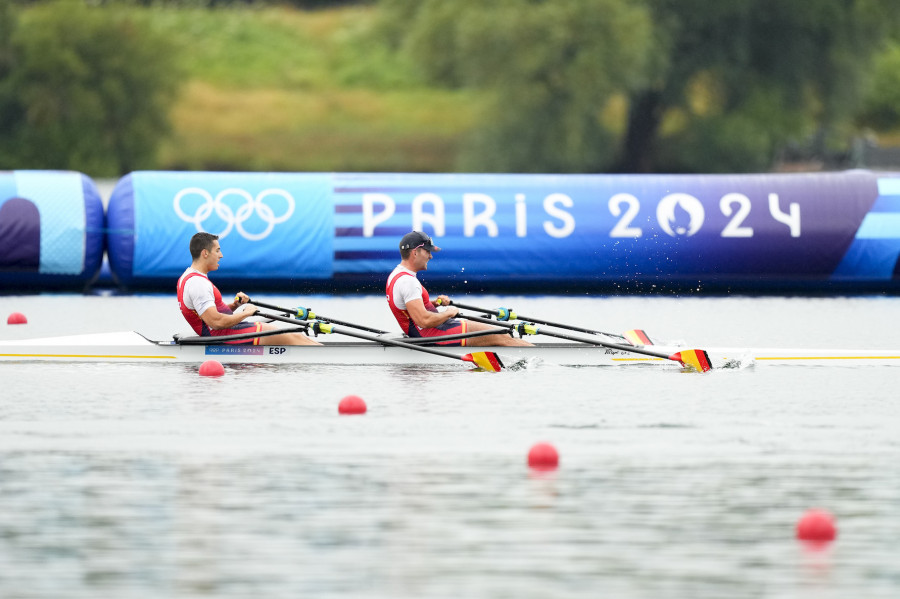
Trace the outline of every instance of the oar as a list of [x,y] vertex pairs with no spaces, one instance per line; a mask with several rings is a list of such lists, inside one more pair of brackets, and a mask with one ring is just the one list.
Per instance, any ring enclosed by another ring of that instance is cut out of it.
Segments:
[[404,338],[404,342],[415,344],[435,344],[446,341],[466,339],[476,337],[497,334],[507,334],[509,330],[501,328],[494,328],[475,331],[469,331],[465,333],[446,335],[442,335],[430,337],[410,337]]
[[[339,329],[332,323],[326,323],[312,320],[309,324],[314,333],[335,333],[363,339],[384,345],[399,347],[422,352],[471,363],[486,371],[497,372],[505,368],[499,356],[493,352],[474,352],[461,356],[448,352],[371,335],[350,329]],[[263,312],[261,316],[288,323],[296,323],[295,319],[289,318]]]
[[[589,329],[571,325],[544,320],[518,314],[512,308],[500,308],[496,310],[483,308],[462,303],[451,299],[449,304],[462,308],[496,316],[498,321],[521,320],[591,334],[601,334],[609,337],[623,339],[634,345],[652,345],[652,342],[643,330],[639,329],[627,331],[624,335]],[[441,305],[440,300],[436,300],[436,305]]]
[[311,309],[302,307],[292,309],[250,299],[248,302],[256,306],[270,309],[292,315],[301,320],[313,320],[317,319],[379,334],[387,334],[387,331],[372,328],[362,325],[346,322],[319,314],[314,313]]
[[542,334],[567,340],[589,344],[627,352],[635,353],[672,360],[701,372],[708,372],[712,367],[707,351],[698,349],[684,350],[670,355],[663,352],[654,351],[643,348],[606,342],[591,338],[592,339],[574,336],[538,328],[531,324],[515,324],[499,322],[494,320],[475,316],[459,314],[460,318],[497,326],[503,326],[513,329],[521,334]]
[[309,324],[305,322],[295,322],[297,328],[281,328],[265,331],[242,333],[228,335],[214,336],[191,336],[183,337],[179,334],[173,335],[173,339],[176,344],[183,345],[211,345],[222,344],[229,341],[252,339],[258,337],[271,336],[285,333],[300,332],[307,332]]

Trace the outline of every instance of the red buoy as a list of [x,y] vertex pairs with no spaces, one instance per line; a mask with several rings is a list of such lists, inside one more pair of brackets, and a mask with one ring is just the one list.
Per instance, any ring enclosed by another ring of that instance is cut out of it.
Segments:
[[27,319],[24,314],[17,312],[13,312],[8,316],[7,323],[8,325],[19,324],[27,324]]
[[834,518],[829,512],[819,509],[810,509],[805,512],[796,525],[796,535],[799,540],[808,541],[831,541],[835,539],[837,534]]
[[223,376],[225,373],[223,365],[219,362],[215,360],[209,360],[202,363],[199,369],[199,373],[201,376],[216,377]]
[[551,444],[542,442],[532,446],[528,454],[528,463],[529,467],[539,470],[552,470],[558,468],[559,456],[555,447]]
[[341,400],[338,407],[339,413],[343,415],[364,414],[367,410],[367,406],[363,399],[355,395],[348,395]]

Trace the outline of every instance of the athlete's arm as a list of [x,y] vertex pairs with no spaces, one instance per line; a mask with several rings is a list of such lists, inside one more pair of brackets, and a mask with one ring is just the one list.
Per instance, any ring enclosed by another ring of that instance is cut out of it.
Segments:
[[406,301],[406,309],[414,323],[420,328],[433,328],[442,324],[458,314],[458,308],[451,306],[442,312],[432,312],[426,309],[421,298]]
[[242,310],[231,314],[220,313],[214,305],[206,309],[200,316],[210,329],[220,330],[230,328],[256,313],[258,308],[250,304],[245,304]]

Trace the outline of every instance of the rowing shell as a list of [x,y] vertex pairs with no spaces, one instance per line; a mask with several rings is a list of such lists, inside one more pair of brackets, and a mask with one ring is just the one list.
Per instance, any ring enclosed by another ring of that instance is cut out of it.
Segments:
[[[183,345],[173,341],[153,341],[136,332],[115,332],[0,342],[0,361],[105,362],[172,362],[195,363],[211,360],[227,363],[294,364],[333,364],[348,365],[389,364],[408,365],[448,363],[446,358],[398,347],[386,347],[377,343],[325,341],[322,346]],[[714,368],[779,365],[900,365],[900,350],[763,349],[716,348],[707,350]],[[547,343],[528,347],[478,348],[497,352],[505,360],[533,362],[570,366],[652,365],[679,368],[673,361],[616,350],[575,343]],[[473,348],[441,347],[462,356]],[[676,352],[684,348],[653,346],[661,352]]]

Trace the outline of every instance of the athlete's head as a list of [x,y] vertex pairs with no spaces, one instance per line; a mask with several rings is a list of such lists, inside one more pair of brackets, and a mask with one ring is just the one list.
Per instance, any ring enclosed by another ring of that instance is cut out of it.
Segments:
[[413,251],[420,248],[430,252],[441,251],[441,248],[434,245],[432,239],[425,233],[417,231],[412,231],[404,236],[401,240],[399,246],[401,258],[407,260]]
[[218,240],[220,236],[205,232],[198,232],[191,237],[190,244],[190,251],[192,259],[195,260],[201,256],[203,250],[207,250],[212,251],[214,246],[214,242]]

